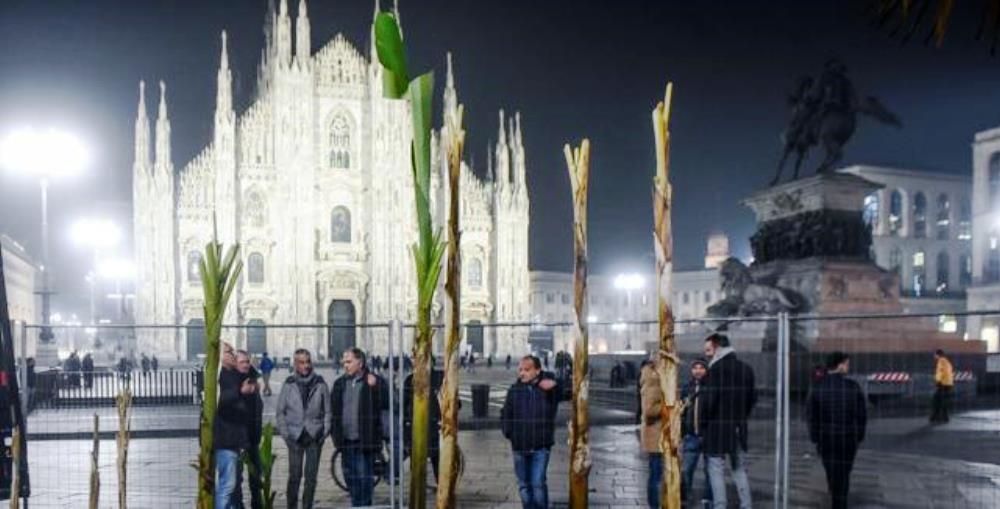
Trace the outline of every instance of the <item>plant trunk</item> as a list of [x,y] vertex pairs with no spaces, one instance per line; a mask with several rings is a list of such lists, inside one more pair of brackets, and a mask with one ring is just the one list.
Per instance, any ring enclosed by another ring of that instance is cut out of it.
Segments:
[[660,415],[661,432],[659,445],[663,455],[663,476],[661,482],[661,507],[665,509],[681,509],[680,449],[681,437],[681,418],[684,406],[678,399],[679,358],[677,354],[674,332],[674,318],[670,301],[673,250],[671,217],[672,191],[669,181],[669,160],[670,144],[669,121],[672,92],[672,84],[668,84],[664,101],[653,110],[653,119],[657,166],[653,189],[654,229],[658,299],[659,341],[659,352],[656,363],[663,399]]
[[445,290],[448,303],[445,361],[445,371],[439,398],[441,413],[439,468],[440,477],[437,490],[436,509],[451,509],[456,507],[456,490],[460,472],[460,451],[457,443],[459,388],[459,369],[458,350],[461,340],[460,324],[461,320],[460,290],[461,282],[460,232],[459,219],[461,158],[464,132],[461,128],[462,107],[458,105],[455,110],[446,112],[446,127],[444,136],[447,144],[447,157],[449,173],[449,203],[447,257],[447,275]]
[[414,371],[413,376],[412,430],[411,443],[411,472],[409,502],[410,508],[425,508],[427,496],[426,482],[427,468],[427,448],[429,413],[429,360],[430,346],[433,334],[430,322],[430,308],[419,310],[416,335],[412,350]]
[[117,397],[118,423],[118,430],[116,439],[117,451],[118,485],[118,505],[119,509],[126,509],[127,505],[127,475],[128,451],[130,436],[130,419],[132,398],[131,393],[127,388],[119,393]]
[[587,254],[587,199],[589,175],[590,143],[586,138],[575,152],[567,144],[564,149],[570,176],[574,214],[573,234],[574,240],[574,291],[575,331],[572,414],[569,431],[570,461],[570,508],[581,509],[588,507],[588,490],[591,461],[589,446],[589,414],[588,410],[589,374],[588,350],[589,346],[587,284],[588,259]]
[[20,426],[15,425],[12,432],[11,453],[12,474],[11,481],[9,509],[17,509],[19,506],[20,495],[21,473],[20,465],[21,463],[21,433]]
[[95,412],[94,417],[94,426],[92,443],[91,464],[90,489],[89,498],[89,509],[99,509],[100,480],[99,471],[99,447],[100,443],[99,436],[99,417]]

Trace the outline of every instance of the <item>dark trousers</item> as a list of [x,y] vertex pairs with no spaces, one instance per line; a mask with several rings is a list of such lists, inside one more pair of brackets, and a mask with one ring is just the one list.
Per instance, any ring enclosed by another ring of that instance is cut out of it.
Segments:
[[846,509],[848,505],[848,497],[850,481],[850,476],[857,450],[858,445],[855,440],[847,439],[832,439],[820,441],[818,448],[826,474],[828,487],[832,502],[832,509]]
[[949,386],[937,385],[932,401],[932,413],[930,417],[930,421],[936,423],[945,423],[949,421],[949,413],[953,390],[953,388]]
[[374,463],[375,453],[365,451],[358,441],[348,441],[341,450],[341,466],[345,481],[348,486],[352,507],[364,507],[372,505],[372,501],[374,486]]
[[302,508],[307,509],[312,509],[322,446],[322,441],[317,441],[305,436],[296,442],[286,442],[289,456],[289,475],[286,494],[289,509],[298,509],[298,501],[299,488],[303,475],[303,465],[305,469],[304,475],[305,479],[302,497]]

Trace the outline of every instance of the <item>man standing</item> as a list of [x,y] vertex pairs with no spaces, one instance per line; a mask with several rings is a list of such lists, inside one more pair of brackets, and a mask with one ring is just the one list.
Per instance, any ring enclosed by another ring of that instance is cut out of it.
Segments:
[[213,425],[213,444],[217,475],[215,498],[215,508],[220,509],[234,509],[239,507],[238,499],[235,495],[240,464],[240,454],[249,447],[249,428],[248,424],[250,411],[246,396],[252,396],[257,385],[236,369],[236,358],[232,346],[224,342],[219,379],[218,407]]
[[274,369],[275,365],[273,360],[268,356],[267,352],[263,352],[262,358],[259,364],[259,368],[263,378],[263,392],[264,396],[271,396],[272,392],[270,386],[270,381],[271,373]]
[[[257,381],[259,374],[252,366],[250,355],[246,350],[237,350],[236,355],[236,368],[238,372],[252,382],[255,389],[252,394],[244,396],[248,410],[247,430],[248,435],[247,460],[250,466],[248,475],[252,509],[263,509],[262,481],[261,477],[262,465],[259,449],[262,435],[263,416],[262,418],[263,405]],[[236,487],[234,495],[240,507],[242,505],[242,476],[238,475]],[[240,474],[242,469],[237,469]]]
[[289,474],[286,493],[289,509],[297,509],[300,482],[303,476],[303,458],[305,470],[305,481],[302,496],[302,508],[310,509],[313,505],[321,452],[323,443],[331,427],[330,423],[332,416],[330,409],[328,387],[323,378],[313,371],[310,352],[305,349],[297,349],[293,357],[294,373],[286,379],[281,388],[275,409],[276,428],[285,441],[289,456]]
[[158,372],[159,362],[157,357],[154,353],[151,358],[151,366],[153,373],[157,373]]
[[827,478],[829,492],[831,496],[833,509],[847,508],[850,475],[858,446],[864,439],[866,427],[866,407],[863,392],[856,382],[845,377],[849,370],[849,357],[840,351],[827,356],[826,365],[827,373],[816,386],[810,398],[810,437],[822,459]]
[[142,372],[143,378],[148,377],[150,370],[151,364],[150,366],[150,361],[147,355],[144,352],[141,356],[140,364]]
[[[707,362],[701,358],[691,362],[691,378],[681,391],[681,397],[685,402],[685,408],[682,419],[682,499],[687,500],[691,496],[695,470],[703,454],[703,447],[700,426],[703,389],[706,383],[708,368]],[[708,468],[706,459],[704,468],[705,472],[705,484],[702,493],[702,502],[701,507],[711,507],[712,495],[709,479]]]
[[737,489],[741,509],[750,509],[752,505],[751,492],[744,457],[748,447],[747,438],[747,420],[756,401],[754,370],[738,359],[726,336],[718,333],[714,333],[706,338],[704,345],[704,354],[710,358],[708,379],[704,389],[701,427],[704,452],[707,458],[713,505],[717,509],[725,509],[727,505],[725,477],[725,463],[728,456],[734,483]]
[[82,361],[82,366],[84,382],[85,389],[91,389],[93,385],[94,369],[94,365],[93,358],[90,352],[87,352]]
[[388,397],[387,388],[380,378],[367,370],[364,351],[352,346],[343,353],[342,363],[345,373],[336,380],[331,391],[332,435],[335,446],[341,451],[342,469],[350,494],[352,506],[371,506],[374,487],[374,458],[381,451],[382,445],[381,411],[388,408]]
[[554,421],[559,400],[556,382],[550,374],[541,372],[541,362],[538,357],[529,355],[522,358],[518,367],[518,380],[509,389],[501,413],[502,433],[511,443],[520,495],[524,509],[546,509],[548,505],[546,474],[551,448],[554,443]]
[[930,422],[934,424],[940,424],[947,423],[950,419],[949,415],[950,405],[954,387],[954,374],[953,367],[949,359],[945,355],[943,350],[937,349],[934,356],[936,362],[934,379],[936,387],[932,402],[932,413],[930,417]]

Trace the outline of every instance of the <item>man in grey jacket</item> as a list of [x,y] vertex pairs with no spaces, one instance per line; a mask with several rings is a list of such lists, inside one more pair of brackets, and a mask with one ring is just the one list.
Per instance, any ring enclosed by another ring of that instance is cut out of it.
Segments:
[[310,352],[305,349],[297,349],[293,356],[294,373],[286,379],[282,386],[276,405],[276,418],[277,430],[286,442],[289,456],[289,476],[287,486],[288,508],[298,509],[298,496],[300,482],[303,476],[303,458],[305,471],[305,481],[302,496],[302,507],[307,509],[312,507],[316,485],[321,451],[324,440],[331,428],[330,400],[328,387],[322,377],[313,371]]

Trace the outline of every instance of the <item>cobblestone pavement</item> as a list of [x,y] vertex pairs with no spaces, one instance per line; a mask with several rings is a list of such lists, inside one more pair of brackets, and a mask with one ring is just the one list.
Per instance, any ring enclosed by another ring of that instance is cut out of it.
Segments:
[[[870,442],[859,454],[852,484],[852,508],[983,508],[1000,506],[1000,465],[921,455],[919,450],[905,452],[879,450],[890,446],[880,433],[895,427],[912,437],[936,433],[939,428],[928,431],[912,420],[905,422],[887,422],[872,430]],[[192,507],[196,472],[188,465],[197,455],[197,444],[194,438],[133,439],[129,455],[129,506],[135,508]],[[591,474],[591,507],[642,507],[645,492],[646,458],[638,450],[636,431],[632,426],[605,426],[592,429],[594,468]],[[520,507],[509,447],[496,430],[462,431],[459,441],[466,455],[466,470],[458,491],[461,508]],[[85,507],[87,498],[90,442],[83,440],[34,441],[29,446],[33,494],[30,507]],[[792,445],[790,507],[827,507],[823,469],[797,429]],[[751,437],[756,439],[748,456],[755,508],[770,506],[774,479],[769,437],[774,432],[760,421],[752,426]],[[549,486],[553,507],[564,507],[567,501],[566,432],[559,428],[549,470]],[[346,507],[347,501],[328,475],[331,450],[328,442],[324,450],[317,500],[319,507]],[[113,507],[117,482],[114,470],[114,441],[101,442],[102,507]],[[283,507],[286,476],[285,450],[279,439],[275,446],[278,457],[274,481],[279,507]],[[376,490],[376,503],[388,504],[388,489],[383,482]],[[976,447],[976,443],[955,443],[954,447]],[[950,441],[953,437],[945,430],[941,438]],[[955,428],[964,426],[963,419],[956,419]]]

